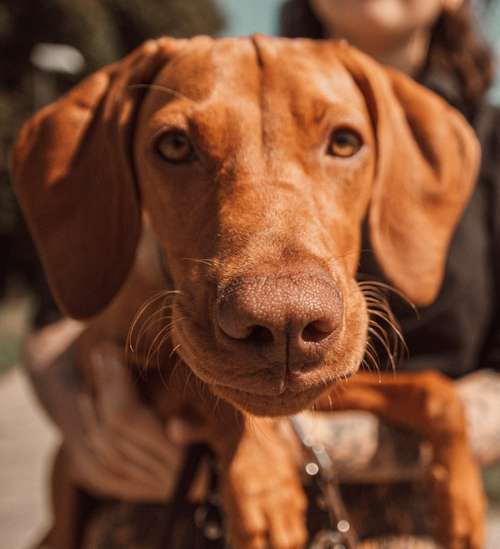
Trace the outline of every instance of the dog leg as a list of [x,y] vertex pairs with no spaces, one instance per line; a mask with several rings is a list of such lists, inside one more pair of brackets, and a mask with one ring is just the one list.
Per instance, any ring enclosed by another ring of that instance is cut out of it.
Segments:
[[300,549],[305,547],[307,536],[305,525],[306,498],[300,482],[297,457],[282,427],[281,420],[248,417],[233,410],[232,417],[239,415],[238,435],[229,446],[228,423],[224,421],[225,430],[223,439],[225,444],[223,449],[215,442],[220,457],[222,498],[227,517],[228,530],[231,546],[237,549],[258,549],[262,548],[285,549]]
[[431,473],[431,481],[435,511],[438,518],[436,536],[446,549],[478,549],[483,548],[485,499],[478,465],[473,458],[467,435],[464,407],[451,381],[439,373],[429,371],[421,373],[400,373],[380,376],[362,373],[358,374],[344,386],[333,393],[325,395],[319,400],[317,408],[321,410],[362,410],[371,412],[389,423],[410,429],[429,441],[433,449],[433,461]]

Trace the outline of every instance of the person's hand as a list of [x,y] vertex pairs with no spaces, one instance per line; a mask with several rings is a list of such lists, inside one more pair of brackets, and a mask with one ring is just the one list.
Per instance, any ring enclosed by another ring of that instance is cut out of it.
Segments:
[[119,352],[109,346],[91,355],[90,364],[95,381],[95,394],[93,398],[88,392],[81,392],[77,400],[84,431],[67,438],[67,448],[70,458],[70,467],[74,480],[84,488],[102,497],[109,497],[127,501],[165,501],[172,493],[181,464],[184,445],[197,439],[198,431],[182,420],[172,420],[166,428],[148,407],[140,401],[127,369],[121,361]]

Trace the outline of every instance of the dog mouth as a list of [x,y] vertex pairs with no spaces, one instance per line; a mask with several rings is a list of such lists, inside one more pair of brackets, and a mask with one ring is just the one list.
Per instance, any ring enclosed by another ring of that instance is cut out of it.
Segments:
[[222,384],[214,384],[212,388],[215,394],[231,402],[237,407],[258,416],[275,416],[288,415],[297,413],[307,407],[332,385],[336,382],[332,381],[329,385],[324,383],[305,388],[300,391],[285,387],[283,391],[273,397],[269,395],[256,392],[250,392],[241,388],[230,387]]
[[272,395],[268,392],[254,391],[248,390],[243,384],[237,387],[233,385],[229,386],[222,383],[215,383],[212,387],[215,394],[226,400],[231,402],[238,408],[257,416],[274,416],[293,415],[311,407],[316,400],[324,393],[330,390],[339,382],[347,382],[359,369],[355,367],[344,373],[319,377],[313,382],[306,383],[294,382],[282,385],[281,389]]
[[315,360],[291,364],[281,363],[268,363],[264,366],[261,361],[242,362],[241,354],[236,357],[230,353],[215,352],[210,343],[211,337],[184,312],[183,321],[175,324],[171,334],[176,353],[190,368],[197,377],[208,385],[216,396],[230,402],[236,407],[254,415],[265,416],[273,416],[294,414],[309,407],[324,392],[329,390],[338,381],[345,381],[357,372],[362,356],[357,357],[357,353],[340,352],[326,360]]
[[276,397],[291,398],[315,390],[320,387],[327,388],[341,379],[346,380],[354,375],[354,371],[331,374],[332,368],[326,364],[316,363],[313,369],[306,371],[297,371],[291,370],[284,365],[278,365],[283,375],[277,375],[272,370],[264,369],[249,375],[239,377],[229,382],[221,382],[216,380],[214,384],[223,390],[228,389],[247,395],[270,398]]
[[[285,365],[276,366],[272,368],[263,368],[240,375],[229,375],[229,372],[218,371],[214,368],[210,368],[190,351],[183,359],[191,369],[199,378],[210,386],[213,393],[225,400],[233,403],[236,407],[256,415],[269,416],[294,414],[307,407],[317,398],[340,379],[346,379],[355,372],[342,373],[341,375],[328,375],[326,371],[331,368],[319,363],[309,367],[306,371],[294,372],[287,371]],[[183,351],[188,350],[184,340]]]

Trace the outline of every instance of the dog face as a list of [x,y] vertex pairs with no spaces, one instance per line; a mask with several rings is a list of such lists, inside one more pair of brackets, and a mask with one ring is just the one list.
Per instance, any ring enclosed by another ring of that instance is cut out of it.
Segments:
[[449,238],[474,181],[478,155],[476,142],[462,118],[440,100],[399,74],[391,73],[344,44],[264,38],[212,40],[204,37],[186,41],[161,40],[145,45],[121,63],[97,73],[64,98],[38,115],[22,134],[14,160],[19,193],[43,257],[56,297],[70,314],[86,317],[102,308],[117,291],[132,262],[143,209],[147,212],[178,295],[173,308],[173,342],[182,358],[218,395],[253,413],[267,415],[291,413],[308,406],[333,380],[356,372],[364,353],[368,321],[366,303],[355,281],[363,219],[368,215],[372,245],[387,276],[416,303],[429,303],[439,288]]
[[264,413],[270,402],[279,402],[279,410],[304,406],[332,379],[354,372],[361,360],[364,349],[367,317],[364,303],[354,279],[359,254],[360,226],[369,201],[375,161],[371,123],[363,97],[342,63],[328,55],[304,57],[304,48],[272,41],[202,41],[198,42],[164,68],[155,80],[155,91],[148,94],[140,113],[135,148],[137,172],[144,204],[161,243],[176,289],[180,291],[173,313],[173,337],[181,355],[196,373],[222,395]]

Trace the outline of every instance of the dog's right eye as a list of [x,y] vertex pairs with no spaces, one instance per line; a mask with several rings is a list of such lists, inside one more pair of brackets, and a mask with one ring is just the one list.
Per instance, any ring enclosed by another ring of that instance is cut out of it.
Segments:
[[168,162],[176,164],[190,162],[195,157],[194,149],[187,135],[181,131],[175,130],[163,134],[158,140],[156,144],[156,150],[161,157]]
[[346,128],[342,128],[333,132],[330,138],[330,141],[327,152],[329,155],[344,158],[348,158],[354,156],[361,148],[363,144],[362,140],[358,133],[352,130]]

